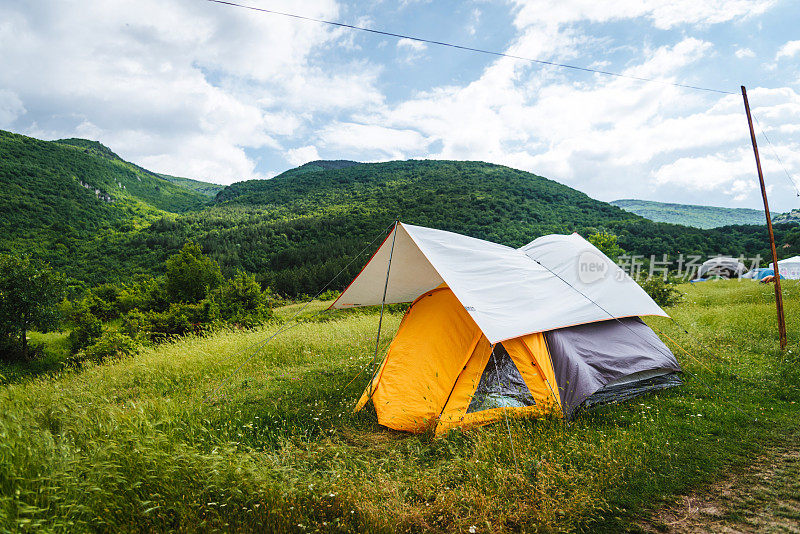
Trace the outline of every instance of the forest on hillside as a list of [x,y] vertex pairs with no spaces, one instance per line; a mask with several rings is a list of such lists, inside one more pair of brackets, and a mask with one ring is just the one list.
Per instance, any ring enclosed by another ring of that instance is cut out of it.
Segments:
[[[645,200],[625,199],[610,202],[611,204],[656,222],[664,222],[706,229],[735,225],[761,225],[765,223],[765,218],[763,210],[744,208],[732,208],[657,202]],[[778,214],[773,213],[773,218]]]
[[[765,226],[761,225],[729,226],[707,230],[671,224],[653,222],[543,177],[498,165],[476,162],[414,160],[367,164],[347,161],[311,162],[271,179],[239,182],[219,190],[213,184],[158,175],[127,162],[99,143],[76,139],[48,142],[0,131],[0,184],[5,190],[0,202],[0,252],[28,255],[51,263],[54,268],[69,275],[73,286],[82,287],[163,275],[166,258],[179,252],[187,242],[197,242],[228,277],[240,270],[254,275],[263,287],[288,296],[316,293],[338,273],[330,288],[339,290],[359,271],[371,249],[395,220],[452,231],[516,247],[548,233],[612,233],[626,253],[644,256],[713,255],[768,256]],[[776,225],[776,235],[782,257],[800,253],[800,231],[797,225]]]

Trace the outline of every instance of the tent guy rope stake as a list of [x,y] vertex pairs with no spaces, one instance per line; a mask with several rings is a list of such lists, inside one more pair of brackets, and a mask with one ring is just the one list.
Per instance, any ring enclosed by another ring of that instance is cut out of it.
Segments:
[[[399,226],[399,220],[396,220],[392,232],[393,232],[392,243],[389,256],[386,276],[383,294],[379,321],[376,338],[376,344],[372,362],[376,361],[379,349],[379,345],[386,298],[393,254],[397,233]],[[375,376],[380,366],[377,366],[370,379],[369,386],[368,399],[370,399],[373,392],[373,384]]]
[[771,250],[772,260],[774,272],[774,283],[776,306],[778,321],[780,346],[781,350],[785,350],[787,342],[785,322],[778,264],[776,248],[771,218],[765,186],[751,113],[745,86],[741,86],[741,90],[748,122],[752,145],[755,157],[758,176],[762,195]]

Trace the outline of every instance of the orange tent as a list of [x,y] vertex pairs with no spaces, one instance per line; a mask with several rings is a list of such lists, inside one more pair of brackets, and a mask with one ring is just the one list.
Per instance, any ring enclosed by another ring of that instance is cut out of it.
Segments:
[[330,307],[343,308],[394,302],[412,302],[382,362],[355,407],[359,410],[372,400],[380,423],[394,429],[420,433],[434,427],[437,436],[451,429],[483,425],[510,414],[540,415],[551,413],[569,418],[578,407],[621,400],[646,392],[680,384],[678,361],[653,331],[639,319],[638,315],[666,315],[637,284],[581,236],[544,236],[519,250],[438,230],[398,224],[357,277]]

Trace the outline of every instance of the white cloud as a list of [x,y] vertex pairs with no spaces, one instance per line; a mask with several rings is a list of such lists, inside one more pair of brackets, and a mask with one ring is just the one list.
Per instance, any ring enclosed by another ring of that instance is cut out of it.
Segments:
[[[245,151],[268,147],[279,150],[282,140],[306,128],[314,112],[333,113],[382,103],[382,95],[374,87],[378,72],[363,62],[350,69],[324,68],[316,63],[313,51],[340,41],[344,32],[313,24],[300,24],[290,19],[189,0],[166,3],[155,0],[122,0],[111,3],[100,0],[50,1],[0,4],[0,87],[18,98],[0,97],[0,119],[7,124],[12,120],[25,133],[50,138],[89,135],[109,145],[123,157],[159,171],[228,183],[243,178],[257,177],[256,163]],[[303,15],[336,19],[339,10],[335,0],[311,0],[302,4]],[[270,7],[286,10],[299,9],[292,1],[282,0]]]
[[717,189],[721,186],[729,186],[730,193],[740,193],[745,189],[748,182],[741,179],[745,177],[752,177],[755,171],[755,165],[752,154],[748,154],[746,150],[741,149],[734,152],[723,154],[714,154],[705,156],[681,158],[671,163],[662,166],[653,173],[657,184],[671,184],[699,191],[709,191]]
[[[738,148],[701,156],[680,158],[655,170],[653,175],[657,184],[676,186],[691,192],[709,193],[713,192],[727,196],[738,202],[745,200],[749,195],[756,192],[758,187],[757,171],[754,156],[751,148],[745,146]],[[790,184],[786,179],[783,167],[764,146],[760,147],[762,168],[767,185],[768,193],[772,192],[777,184],[783,188]],[[782,162],[796,168],[800,161],[796,158],[788,158]],[[787,155],[785,147],[781,147],[780,151]]]
[[660,0],[616,0],[612,2],[599,2],[595,0],[513,0],[518,9],[515,23],[519,28],[534,24],[545,24],[562,25],[579,21],[606,22],[625,19],[646,18],[658,29],[670,29],[681,24],[708,25],[756,16],[762,13],[775,4],[777,0],[674,0],[667,2]]
[[421,51],[427,49],[427,44],[423,42],[412,39],[406,38],[402,38],[398,40],[396,45],[398,49],[409,49],[415,51]]
[[789,41],[780,47],[776,55],[776,60],[785,57],[793,57],[800,52],[800,40],[792,40],[794,41]]
[[475,8],[471,11],[469,23],[468,23],[466,28],[467,32],[470,36],[474,36],[477,32],[478,26],[479,26],[482,14],[481,9]]
[[331,150],[344,151],[345,154],[356,153],[360,151],[373,152],[381,159],[392,158],[401,159],[406,157],[410,154],[423,154],[427,145],[427,140],[417,130],[390,128],[375,124],[341,123],[332,123],[318,134],[322,145]]
[[740,48],[735,51],[735,55],[738,59],[751,58],[755,57],[756,55],[754,51],[749,48]]
[[16,93],[6,90],[0,89],[0,128],[9,128],[15,120],[26,112],[24,105]]
[[292,166],[299,166],[308,162],[320,160],[321,158],[315,146],[309,145],[288,150],[286,153],[286,159]]
[[651,51],[645,50],[644,55],[646,59],[642,64],[631,67],[625,70],[624,74],[628,75],[658,79],[663,79],[674,74],[684,67],[698,60],[708,53],[713,47],[712,43],[691,37],[684,39],[673,46],[663,46]]
[[[498,162],[541,163],[546,160],[567,163],[570,156],[578,152],[602,153],[619,161],[647,162],[656,154],[685,148],[703,143],[712,144],[731,139],[731,115],[727,113],[712,118],[700,113],[692,115],[682,124],[659,115],[675,105],[679,95],[678,90],[621,79],[604,79],[594,87],[566,84],[541,78],[540,72],[519,70],[519,64],[502,58],[488,69],[480,79],[462,88],[455,87],[443,88],[403,103],[383,116],[375,116],[372,120],[400,128],[415,128],[430,140],[440,140],[442,144],[441,157],[464,159],[487,159]],[[626,72],[634,75],[647,75],[651,72],[669,73],[701,57],[709,48],[709,43],[689,38],[672,47],[662,47],[651,52],[649,61],[632,67]],[[700,132],[692,136],[686,136],[687,129]],[[559,174],[567,169],[559,165]]]
[[427,50],[427,44],[416,40],[405,38],[403,38],[397,41],[396,46],[397,50],[403,57],[403,61],[408,64],[413,64],[418,59],[423,56],[424,51]]

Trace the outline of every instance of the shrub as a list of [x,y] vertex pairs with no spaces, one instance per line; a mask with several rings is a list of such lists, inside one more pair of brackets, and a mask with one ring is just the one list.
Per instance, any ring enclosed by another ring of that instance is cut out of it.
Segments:
[[115,318],[119,316],[119,312],[115,306],[115,303],[109,302],[90,291],[80,304],[88,310],[93,315],[101,319],[107,321]]
[[122,317],[121,331],[136,341],[141,341],[147,337],[149,325],[148,322],[148,315],[142,312],[137,309],[133,309]]
[[600,232],[593,233],[587,237],[587,240],[613,261],[616,262],[619,256],[625,252],[618,244],[617,237],[616,235],[602,231]]
[[682,299],[684,294],[674,287],[674,283],[670,280],[665,281],[662,277],[650,277],[643,280],[641,279],[637,280],[640,285],[660,307],[668,307],[678,304]]
[[92,289],[92,293],[99,298],[112,305],[116,304],[121,294],[122,290],[118,285],[111,283],[104,283]]
[[114,332],[105,332],[95,343],[85,349],[83,353],[84,358],[92,361],[99,362],[114,356],[124,356],[136,354],[140,350],[141,345],[129,336],[125,334]]
[[165,311],[169,306],[169,301],[164,282],[151,278],[147,278],[124,286],[119,297],[119,308],[122,313],[127,313],[134,309],[145,310]]
[[102,336],[102,322],[94,315],[88,311],[83,311],[73,318],[73,329],[69,336],[70,349],[74,353],[91,345]]
[[333,300],[339,297],[341,291],[330,289],[318,295],[318,299],[322,301]]
[[214,323],[218,320],[218,309],[211,301],[205,300],[197,304],[175,303],[171,304],[168,310],[164,312],[150,312],[146,314],[145,328],[151,339],[158,340],[173,336],[181,336],[192,333],[201,333],[212,328]]
[[263,291],[253,275],[239,271],[235,276],[229,279],[213,293],[212,299],[218,307],[220,318],[227,322],[247,327],[251,327],[261,322],[261,320],[272,314],[268,304],[269,290]]

